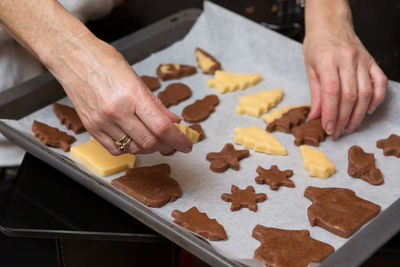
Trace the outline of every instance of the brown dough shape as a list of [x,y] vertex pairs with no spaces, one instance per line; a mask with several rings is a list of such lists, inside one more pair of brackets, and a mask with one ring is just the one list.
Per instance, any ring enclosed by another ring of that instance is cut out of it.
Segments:
[[209,95],[204,98],[200,100],[197,100],[193,103],[185,107],[182,112],[182,116],[185,121],[191,123],[196,122],[200,122],[208,118],[210,114],[214,111],[214,107],[219,104],[219,100],[218,96],[214,95]]
[[44,145],[54,147],[60,148],[65,152],[69,152],[70,150],[70,145],[76,141],[75,137],[71,136],[66,133],[59,130],[57,128],[51,127],[43,123],[41,123],[35,120],[32,125],[32,130],[36,138],[40,140]]
[[255,212],[257,211],[257,203],[265,201],[267,199],[267,195],[263,193],[255,193],[254,188],[253,186],[247,186],[247,188],[243,190],[242,190],[238,187],[234,185],[232,185],[231,190],[231,194],[229,194],[225,193],[221,195],[221,199],[227,202],[232,202],[231,207],[231,211],[236,211],[241,209],[242,208],[247,208],[252,211]]
[[252,232],[252,237],[261,242],[261,245],[256,250],[253,257],[267,266],[282,267],[307,267],[311,263],[317,263],[321,262],[331,254],[334,252],[334,248],[330,245],[312,238],[308,230],[289,230],[266,227],[262,225],[256,225]]
[[169,176],[171,170],[169,164],[159,164],[157,165],[129,169],[124,176],[112,180],[111,184],[120,190],[131,196],[147,206],[151,207],[160,208],[169,202],[173,202],[178,198],[182,196],[182,192],[178,182]]
[[206,137],[206,135],[201,125],[199,124],[193,124],[188,127],[194,130],[199,133],[199,137],[198,142],[202,140]]
[[348,238],[352,235],[366,223],[380,213],[380,206],[356,196],[355,192],[349,189],[341,188],[321,188],[308,186],[303,195],[314,203],[308,208],[308,215],[311,226],[318,226],[334,234],[344,238]]
[[[158,66],[157,71],[156,71],[159,78],[163,81],[173,79],[178,79],[182,77],[189,76],[196,73],[197,71],[196,67],[188,65],[169,63],[171,64],[162,64]],[[162,66],[167,66],[167,72],[163,72],[162,70]]]
[[229,167],[237,171],[240,169],[239,160],[244,158],[249,157],[249,150],[236,150],[231,143],[227,143],[221,151],[222,152],[211,152],[206,155],[206,159],[211,162],[210,169],[214,172],[220,173],[226,171]]
[[321,142],[325,140],[326,136],[326,134],[321,124],[321,119],[316,119],[314,120],[308,121],[300,125],[293,128],[292,129],[291,133],[294,135],[295,139],[294,144],[298,146],[299,146],[303,144],[314,146],[319,146],[319,142]]
[[206,213],[202,213],[195,207],[193,207],[186,211],[187,212],[182,212],[178,210],[174,210],[171,215],[174,219],[175,223],[203,237],[212,241],[227,240],[227,236],[223,226],[218,223],[216,219],[210,219]]
[[160,99],[164,106],[168,108],[172,105],[176,105],[182,101],[188,99],[192,94],[192,92],[190,88],[186,85],[182,83],[173,83],[169,85],[164,90],[158,93],[158,98]]
[[292,128],[299,125],[305,121],[310,108],[308,107],[297,107],[299,108],[294,108],[283,114],[281,118],[276,119],[270,123],[269,122],[266,129],[268,132],[272,132],[276,130],[279,131],[289,133],[291,132]]
[[259,165],[256,171],[260,175],[255,178],[255,180],[257,184],[267,184],[269,185],[271,190],[276,190],[281,186],[291,187],[291,188],[295,187],[295,183],[291,180],[287,178],[289,178],[293,175],[293,171],[291,170],[280,171],[277,165],[272,165],[270,169],[265,169],[260,166]]
[[380,169],[376,168],[375,164],[374,153],[368,153],[364,152],[362,148],[356,145],[349,148],[348,155],[348,174],[355,178],[360,178],[364,180],[373,185],[381,185],[384,181],[383,175]]
[[140,77],[147,87],[152,91],[154,91],[160,88],[161,86],[159,79],[157,77],[142,75],[144,76],[140,76]]
[[86,130],[77,113],[75,109],[68,106],[56,103],[53,104],[53,109],[61,124],[65,125],[69,130],[73,130],[75,134],[79,134],[85,132]]
[[[203,70],[203,73],[208,74],[214,74],[216,70],[221,70],[221,65],[219,61],[217,60],[211,55],[205,51],[199,48],[197,48],[196,47],[195,52],[199,52],[200,53],[204,55],[202,56],[209,58],[212,62],[213,60],[213,64],[209,69],[209,70],[205,72]],[[197,62],[201,69],[202,69],[202,66],[200,64],[199,59],[196,55]]]
[[384,139],[378,140],[376,144],[377,148],[379,148],[383,149],[383,152],[385,156],[395,156],[399,158],[400,156],[400,136],[393,134],[392,134],[386,139]]

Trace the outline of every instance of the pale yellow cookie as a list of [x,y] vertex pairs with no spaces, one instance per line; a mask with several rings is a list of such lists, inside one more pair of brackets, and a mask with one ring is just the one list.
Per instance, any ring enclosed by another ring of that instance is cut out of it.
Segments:
[[88,142],[75,146],[71,147],[70,151],[73,158],[95,173],[101,176],[108,176],[125,170],[129,168],[133,168],[135,163],[136,155],[128,154],[124,154],[117,156],[112,155],[99,143],[95,139],[91,138]]
[[270,123],[276,119],[278,119],[282,117],[283,115],[284,114],[288,112],[289,110],[300,107],[310,107],[310,105],[293,105],[291,106],[286,106],[279,108],[277,108],[271,111],[263,116],[263,120],[267,123]]
[[251,94],[247,96],[239,97],[238,101],[239,105],[235,110],[237,114],[241,114],[245,113],[255,117],[259,117],[262,113],[266,112],[271,108],[276,106],[281,100],[283,96],[283,89],[272,89],[270,90],[262,91],[255,94]]
[[335,166],[332,162],[328,160],[324,153],[313,148],[309,146],[301,145],[300,149],[303,160],[304,168],[308,171],[310,176],[322,178],[327,178],[335,173]]
[[287,153],[285,149],[279,141],[271,134],[269,134],[264,130],[260,128],[255,125],[251,125],[253,126],[246,128],[236,127],[234,130],[235,134],[234,141],[236,143],[244,146],[244,147],[252,149],[256,151],[267,153],[267,154],[286,155]]
[[176,127],[191,140],[193,144],[197,142],[199,138],[200,134],[196,131],[192,129],[185,125],[181,124],[179,124],[175,123]]
[[248,74],[230,73],[218,70],[215,73],[215,77],[209,80],[206,86],[216,88],[217,92],[224,93],[228,91],[234,91],[238,89],[244,89],[259,82],[262,78],[262,75],[258,74]]

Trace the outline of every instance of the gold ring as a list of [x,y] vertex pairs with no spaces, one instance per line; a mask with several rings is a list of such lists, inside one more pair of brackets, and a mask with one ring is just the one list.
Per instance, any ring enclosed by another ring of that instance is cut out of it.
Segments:
[[115,145],[118,147],[121,152],[124,152],[125,150],[130,144],[132,140],[129,136],[125,135],[124,137],[117,141],[114,141]]

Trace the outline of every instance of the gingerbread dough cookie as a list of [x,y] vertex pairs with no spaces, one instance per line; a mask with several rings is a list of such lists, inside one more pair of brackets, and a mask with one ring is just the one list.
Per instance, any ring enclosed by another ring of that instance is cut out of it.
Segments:
[[278,119],[280,118],[286,113],[290,110],[294,108],[302,107],[306,107],[310,108],[310,106],[308,105],[295,105],[291,106],[285,106],[281,108],[276,108],[271,111],[263,116],[263,120],[267,123],[270,123],[276,119]]
[[229,194],[225,193],[221,195],[221,199],[227,202],[232,202],[231,207],[231,211],[236,211],[241,209],[242,208],[247,208],[252,211],[255,212],[257,211],[257,203],[265,201],[267,199],[267,195],[263,193],[260,193],[256,194],[253,187],[249,185],[246,189],[242,190],[238,187],[232,184],[231,191],[233,193]]
[[193,124],[188,127],[194,130],[199,133],[199,137],[198,141],[199,141],[203,140],[206,136],[206,135],[201,125],[199,124]]
[[381,185],[384,181],[383,175],[380,169],[376,168],[375,164],[374,153],[368,153],[364,152],[362,148],[355,145],[349,148],[348,155],[348,174],[355,178],[360,178],[364,180],[373,185]]
[[116,156],[111,155],[102,145],[95,140],[96,139],[91,138],[88,142],[84,143],[71,147],[71,156],[79,162],[95,173],[101,176],[108,176],[112,174],[118,173],[125,170],[129,168],[133,168],[136,160],[136,156],[128,153],[123,154]]
[[196,48],[195,53],[198,65],[202,70],[203,73],[208,74],[214,74],[216,70],[220,70],[221,69],[221,65],[219,61],[217,60],[212,56],[210,54],[199,48]]
[[210,219],[206,213],[202,213],[195,207],[193,207],[186,211],[187,212],[182,212],[178,210],[174,210],[171,215],[174,219],[175,223],[199,235],[203,236],[203,237],[212,241],[227,240],[227,236],[223,226],[218,223],[216,219]]
[[239,160],[244,158],[249,157],[249,150],[236,150],[232,144],[228,143],[224,147],[220,152],[207,153],[206,159],[211,162],[210,169],[214,172],[220,173],[226,171],[229,167],[237,171],[240,169]]
[[142,75],[144,76],[140,76],[140,77],[147,87],[152,91],[154,91],[160,88],[161,86],[161,85],[158,78],[156,77],[148,76]]
[[178,79],[182,77],[189,76],[196,73],[196,67],[192,66],[174,63],[170,63],[172,64],[162,64],[158,66],[157,71],[156,71],[159,78],[163,81],[173,79]]
[[40,142],[47,146],[55,147],[60,148],[65,152],[68,152],[70,149],[70,145],[76,141],[76,138],[67,134],[67,133],[61,131],[56,128],[48,126],[47,124],[41,123],[35,120],[32,125],[32,130],[34,134],[35,137],[40,140]]
[[253,149],[256,151],[267,153],[267,154],[286,155],[287,153],[285,149],[279,141],[271,134],[266,133],[266,131],[260,128],[255,125],[250,126],[252,127],[245,128],[237,127],[234,129],[235,133],[234,142],[242,145],[247,148]]
[[219,104],[219,98],[215,95],[209,95],[204,98],[200,100],[196,100],[194,103],[187,106],[183,109],[182,114],[183,119],[187,122],[200,122],[208,118],[210,114],[214,111],[214,107]]
[[239,97],[238,101],[239,105],[235,110],[238,115],[246,113],[247,114],[255,117],[259,117],[263,113],[267,112],[271,108],[276,106],[281,100],[283,96],[283,89],[272,89],[270,90],[262,91],[255,94],[251,94],[247,96]]
[[393,134],[392,134],[386,139],[384,139],[378,140],[376,144],[377,148],[379,148],[383,149],[383,152],[385,156],[395,156],[399,158],[400,156],[400,136]]
[[313,148],[308,146],[302,145],[300,149],[303,160],[304,168],[308,171],[310,176],[315,177],[324,178],[324,179],[329,177],[335,173],[335,166],[332,162],[328,160],[324,153]]
[[112,185],[146,205],[146,206],[158,208],[163,206],[169,202],[173,202],[178,198],[182,196],[181,188],[177,182],[169,176],[171,170],[169,164],[159,164],[151,166],[129,169],[124,176],[114,179],[111,183]]
[[288,230],[266,227],[258,224],[252,231],[252,236],[262,243],[256,250],[253,257],[267,266],[282,267],[308,267],[310,263],[317,263],[321,262],[331,254],[334,252],[334,248],[330,245],[312,238],[311,238],[308,230]]
[[380,206],[356,196],[353,190],[342,188],[321,188],[308,186],[303,195],[314,203],[308,208],[308,215],[311,226],[318,226],[334,234],[344,238],[348,238],[352,235],[366,223],[380,213]]
[[326,136],[326,134],[321,124],[321,119],[317,119],[309,121],[308,121],[292,129],[292,134],[294,135],[295,139],[294,144],[298,146],[302,145],[303,144],[315,146],[319,146],[319,143],[325,140]]
[[269,185],[271,190],[277,190],[281,186],[291,187],[295,187],[295,185],[293,181],[289,179],[293,174],[293,171],[291,170],[280,171],[277,165],[272,165],[270,169],[265,169],[260,166],[259,165],[256,171],[260,175],[255,178],[256,183],[259,184],[267,184]]
[[219,70],[217,70],[213,79],[208,80],[207,86],[209,87],[216,88],[217,92],[224,93],[228,91],[235,91],[238,89],[244,89],[259,82],[262,78],[262,75],[258,74],[244,74],[224,72]]
[[176,105],[182,101],[183,101],[189,98],[192,94],[192,92],[190,88],[186,85],[182,83],[172,83],[165,88],[165,90],[158,93],[158,98],[160,99],[164,106],[168,108],[172,105]]
[[306,120],[307,115],[309,111],[309,107],[297,107],[299,108],[294,108],[283,114],[281,118],[276,119],[270,123],[269,122],[266,129],[268,132],[272,132],[276,130],[279,131],[289,133],[291,132],[292,128],[301,124]]
[[60,121],[60,123],[66,126],[68,130],[73,130],[75,134],[79,134],[85,132],[86,130],[77,113],[75,109],[68,106],[56,103],[53,104],[53,109],[56,115]]

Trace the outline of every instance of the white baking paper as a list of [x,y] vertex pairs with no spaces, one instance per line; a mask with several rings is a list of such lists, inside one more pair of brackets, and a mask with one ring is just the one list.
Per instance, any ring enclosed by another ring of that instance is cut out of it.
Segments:
[[[235,114],[238,97],[273,88],[284,88],[285,95],[278,107],[296,104],[311,104],[306,73],[303,63],[302,46],[298,43],[207,1],[204,6],[204,11],[190,32],[184,39],[136,64],[132,67],[141,75],[154,75],[158,65],[162,63],[178,63],[196,65],[194,50],[198,46],[213,55],[221,62],[224,70],[232,72],[247,73],[260,73],[264,77],[261,82],[245,90],[220,94],[214,89],[207,88],[206,83],[212,76],[199,73],[179,80],[192,88],[193,94],[191,98],[169,109],[179,115],[184,107],[209,94],[219,95],[220,103],[213,114],[201,124],[207,135],[206,139],[194,145],[193,151],[189,154],[178,153],[166,157],[156,153],[149,155],[138,155],[136,166],[145,166],[168,162],[172,168],[171,176],[178,181],[183,191],[183,197],[161,208],[152,210],[171,221],[170,213],[175,209],[183,211],[195,206],[223,225],[228,235],[228,241],[210,242],[216,249],[229,258],[236,259],[254,266],[259,265],[251,260],[259,242],[250,236],[256,224],[286,229],[308,229],[312,237],[330,244],[338,250],[347,240],[318,227],[311,227],[307,215],[307,209],[312,203],[302,195],[306,186],[329,187],[342,187],[354,190],[358,196],[379,204],[383,210],[400,197],[400,180],[398,176],[400,159],[393,157],[384,157],[382,150],[376,148],[376,140],[388,137],[392,133],[400,134],[399,120],[400,112],[400,83],[390,82],[386,100],[374,114],[366,118],[357,132],[344,136],[334,143],[328,138],[319,147],[336,166],[336,173],[328,179],[311,178],[303,167],[299,148],[293,144],[294,139],[292,135],[278,132],[273,133],[288,150],[288,156],[269,155],[251,151],[250,157],[240,161],[241,170],[237,171],[230,169],[223,173],[214,173],[209,170],[209,163],[205,158],[207,153],[220,151],[226,143],[233,142],[234,126],[247,127],[255,124],[264,129],[265,124],[261,118]],[[347,156],[348,148],[353,145],[360,145],[365,151],[374,153],[377,165],[383,172],[385,180],[383,185],[373,186],[362,180],[351,178],[347,173]],[[256,193],[267,193],[268,200],[258,205],[258,212],[253,212],[245,208],[235,212],[230,212],[230,203],[221,200],[221,193],[230,193],[231,185],[236,185],[243,189],[249,185],[254,186]],[[275,191],[270,190],[268,185],[257,185],[254,179],[257,175],[256,171],[257,165],[267,168],[276,163],[281,170],[291,169],[295,172],[291,179],[297,184],[295,188],[282,187]],[[6,121],[6,123],[24,132],[36,142],[30,129],[34,118],[73,134],[60,124],[49,106],[19,121]],[[89,133],[77,135],[78,140],[75,145],[89,140]],[[122,175],[122,173],[106,178],[97,177],[108,182]],[[69,157],[70,153],[63,153],[60,149],[47,148]],[[171,83],[176,81],[162,82],[162,88]],[[66,98],[61,102],[70,103]]]

